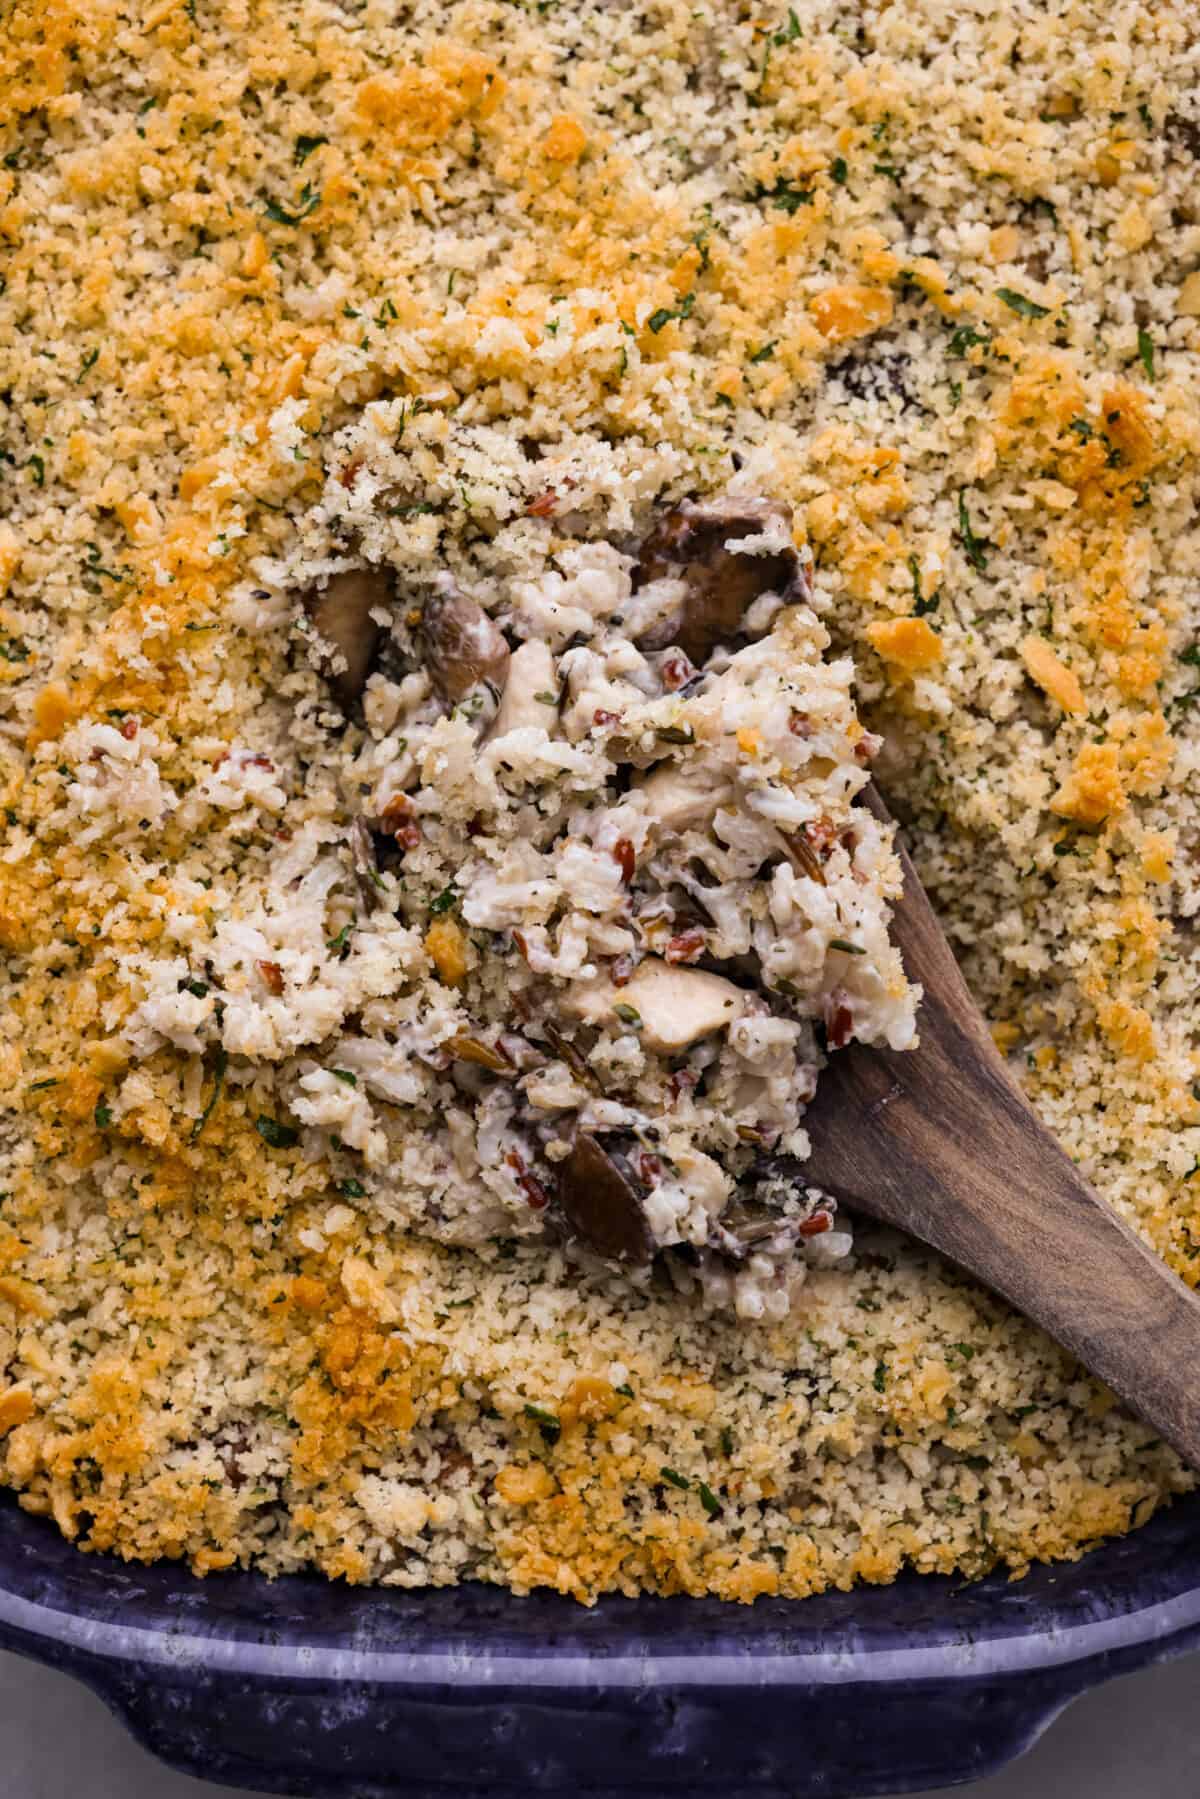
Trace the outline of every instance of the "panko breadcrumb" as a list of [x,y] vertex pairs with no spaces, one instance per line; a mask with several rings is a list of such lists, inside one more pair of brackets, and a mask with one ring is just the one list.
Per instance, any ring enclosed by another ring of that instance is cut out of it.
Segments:
[[[486,558],[518,457],[599,470],[607,536],[627,540],[663,505],[742,491],[790,509],[832,655],[854,657],[865,726],[885,739],[875,766],[995,1034],[1035,1106],[1108,1201],[1187,1279],[1197,1269],[1196,808],[1197,353],[1200,349],[1197,33],[1183,4],[796,5],[757,13],[734,4],[327,0],[13,0],[0,42],[0,686],[7,828],[0,863],[5,1113],[0,1217],[2,1478],[85,1549],[415,1586],[472,1578],[593,1598],[605,1590],[796,1596],[916,1569],[971,1573],[1079,1554],[1191,1484],[1175,1456],[1042,1334],[913,1245],[859,1223],[851,1261],[812,1272],[790,1316],[749,1325],[656,1279],[640,1286],[542,1239],[436,1243],[387,1213],[352,1145],[315,1155],[302,1068],[229,1049],[210,1025],[220,984],[234,1025],[271,1025],[277,956],[246,956],[299,839],[340,846],[351,823],[329,690],[297,581],[319,558],[430,571],[464,546]],[[312,944],[332,1016],[369,1012],[394,945]],[[412,491],[387,494],[352,445],[382,415]],[[364,732],[389,733],[387,681],[367,692]],[[448,929],[427,951],[455,968]]]

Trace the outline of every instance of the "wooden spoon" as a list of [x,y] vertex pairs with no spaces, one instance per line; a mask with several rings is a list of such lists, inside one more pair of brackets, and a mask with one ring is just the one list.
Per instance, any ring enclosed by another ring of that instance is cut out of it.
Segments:
[[[905,884],[891,927],[910,978],[923,986],[918,1049],[902,1054],[855,1044],[831,1056],[804,1122],[813,1144],[807,1171],[816,1186],[930,1245],[985,1284],[1044,1329],[1105,1383],[1193,1465],[1200,1466],[1200,1300],[1096,1195],[1014,1085],[969,992],[906,851],[898,844]],[[877,794],[865,796],[879,818],[890,817]]]

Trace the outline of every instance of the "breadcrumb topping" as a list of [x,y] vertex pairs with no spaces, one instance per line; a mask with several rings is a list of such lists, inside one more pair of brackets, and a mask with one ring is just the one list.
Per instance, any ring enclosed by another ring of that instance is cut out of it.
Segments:
[[[259,0],[14,0],[0,44],[0,708],[6,829],[0,863],[5,1117],[0,1212],[2,1478],[84,1548],[184,1559],[198,1574],[238,1564],[413,1586],[472,1578],[593,1598],[604,1590],[796,1596],[916,1569],[971,1573],[1069,1555],[1142,1522],[1192,1479],[1166,1448],[1036,1330],[910,1244],[860,1226],[851,1264],[813,1271],[793,1316],[749,1327],[536,1244],[500,1239],[467,1250],[406,1235],[354,1170],[352,1104],[336,1161],[310,1153],[275,1065],[215,1039],[209,963],[233,995],[228,1028],[271,1029],[285,950],[321,965],[329,1010],[371,1008],[383,959],[431,958],[452,992],[465,949],[446,923],[422,940],[398,924],[387,948],[275,942],[270,879],[303,837],[335,846],[348,823],[324,720],[330,701],[286,577],[339,530],[351,565],[379,532],[392,566],[426,567],[495,518],[505,446],[544,445],[550,518],[578,444],[610,446],[613,530],[630,532],[659,497],[723,493],[732,477],[788,506],[815,567],[813,605],[837,652],[854,655],[863,722],[886,740],[875,765],[992,1027],[1035,1106],[1111,1204],[1188,1280],[1200,1265],[1195,1027],[1197,675],[1197,46],[1187,8],[992,0],[980,9],[799,3],[770,15],[721,2],[556,6]],[[378,400],[419,463],[420,488],[379,513],[347,450]],[[437,434],[464,446],[450,475]]]

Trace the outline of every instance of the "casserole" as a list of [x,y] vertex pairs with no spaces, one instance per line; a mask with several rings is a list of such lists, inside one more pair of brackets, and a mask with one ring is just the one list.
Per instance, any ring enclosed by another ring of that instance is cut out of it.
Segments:
[[522,1599],[474,1584],[422,1594],[342,1587],[305,1575],[273,1583],[251,1573],[217,1575],[201,1583],[164,1563],[145,1568],[80,1554],[44,1521],[7,1506],[0,1564],[0,1642],[88,1683],[149,1749],[173,1767],[202,1778],[310,1799],[372,1799],[481,1790],[494,1794],[723,1792],[803,1799],[836,1792],[843,1799],[937,1787],[986,1775],[1028,1747],[1071,1699],[1100,1682],[1200,1645],[1200,1498],[1192,1497],[1074,1564],[1037,1567],[1018,1583],[996,1575],[966,1588],[946,1577],[904,1575],[895,1585],[735,1609],[712,1600],[603,1598],[591,1610],[544,1591]]

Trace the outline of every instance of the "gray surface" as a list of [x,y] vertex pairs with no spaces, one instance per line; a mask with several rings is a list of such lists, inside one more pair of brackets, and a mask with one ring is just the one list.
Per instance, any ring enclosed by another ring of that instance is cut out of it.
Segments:
[[[998,1775],[959,1791],[971,1799],[1159,1799],[1178,1799],[1197,1790],[1196,1764],[1200,1741],[1200,1655],[1109,1684],[1070,1707],[1026,1757]],[[6,1654],[0,1654],[0,1790],[6,1799],[185,1799],[234,1799],[234,1791],[166,1772],[131,1740],[96,1698],[66,1678]]]

